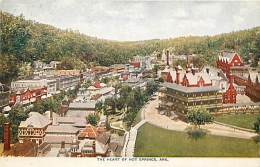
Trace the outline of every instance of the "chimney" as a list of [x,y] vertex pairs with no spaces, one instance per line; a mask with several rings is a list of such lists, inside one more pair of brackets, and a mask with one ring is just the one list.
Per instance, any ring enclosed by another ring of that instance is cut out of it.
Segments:
[[193,67],[191,70],[193,75],[195,75],[195,69]]
[[190,67],[189,62],[189,55],[187,53],[186,58],[186,63],[187,63],[186,67],[189,68]]
[[208,75],[209,73],[209,68],[206,68],[206,71]]
[[166,59],[167,63],[166,61],[168,67],[169,65],[169,50],[166,50]]
[[53,120],[53,112],[54,111],[50,110],[50,120]]
[[178,67],[175,68],[176,72],[176,82],[175,80],[176,84],[178,84],[180,83],[180,74],[178,70]]
[[4,123],[3,130],[4,130],[3,137],[4,141],[3,139],[4,143],[4,151],[6,151],[10,150],[10,123]]

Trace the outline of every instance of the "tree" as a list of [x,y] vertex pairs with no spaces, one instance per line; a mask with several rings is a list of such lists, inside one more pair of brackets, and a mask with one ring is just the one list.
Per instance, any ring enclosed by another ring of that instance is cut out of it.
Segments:
[[164,80],[161,76],[158,81],[161,83],[165,82],[164,81]]
[[156,63],[153,68],[154,73],[155,72],[157,78],[159,67],[158,63],[157,65]]
[[256,121],[254,123],[254,130],[257,132],[255,133],[260,133],[260,118],[259,115],[256,119]]
[[96,103],[95,108],[98,112],[101,112],[103,108],[103,103],[100,101]]
[[151,95],[158,90],[159,85],[153,81],[149,81],[147,84],[146,89],[147,94],[150,96]]
[[214,118],[205,108],[201,107],[195,107],[197,108],[193,108],[193,110],[189,111],[186,116],[188,121],[189,123],[190,121],[190,123],[195,125],[195,127],[198,126],[200,128],[201,125],[206,125],[204,124],[212,123]]
[[89,123],[94,126],[96,126],[99,120],[99,116],[96,114],[91,114],[89,115],[88,115],[86,119],[87,119],[88,123]]

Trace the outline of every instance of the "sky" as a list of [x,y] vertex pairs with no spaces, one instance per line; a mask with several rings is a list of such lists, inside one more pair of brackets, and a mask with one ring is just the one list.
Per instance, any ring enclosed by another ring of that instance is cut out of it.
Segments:
[[81,0],[0,0],[0,10],[17,15],[23,14],[26,19],[30,19],[39,22],[52,25],[59,28],[76,30],[87,35],[100,38],[123,41],[131,41],[153,39],[158,39],[173,38],[182,36],[197,35],[211,35],[240,30],[260,26],[260,1],[164,1],[154,1],[146,0],[142,1],[132,0],[113,1],[105,0],[101,1]]

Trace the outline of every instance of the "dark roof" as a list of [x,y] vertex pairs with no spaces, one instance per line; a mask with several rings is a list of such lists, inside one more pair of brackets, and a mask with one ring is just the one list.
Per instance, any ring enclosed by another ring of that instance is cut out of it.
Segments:
[[110,139],[110,135],[106,133],[100,133],[102,134],[98,134],[96,138],[96,140],[103,144],[108,144]]
[[121,152],[123,148],[124,147],[118,144],[119,143],[111,142],[113,143],[109,143],[109,149],[113,152],[115,152],[113,153],[117,156],[120,156]]
[[167,88],[176,90],[181,92],[188,93],[194,93],[199,92],[197,93],[204,92],[216,92],[220,90],[221,89],[217,86],[212,86],[196,87],[188,87],[180,85],[173,83],[169,83],[165,82],[161,84],[162,87],[166,87]]

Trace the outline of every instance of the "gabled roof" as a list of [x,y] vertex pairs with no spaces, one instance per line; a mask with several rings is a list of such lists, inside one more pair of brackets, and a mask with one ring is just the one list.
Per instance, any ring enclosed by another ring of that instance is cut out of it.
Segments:
[[219,55],[219,60],[226,61],[229,63],[232,61],[234,56],[238,54],[235,52],[229,52],[225,51],[221,53],[223,54],[220,56]]
[[86,138],[95,139],[97,136],[97,131],[96,127],[92,126],[93,125],[88,124],[84,130],[80,132],[79,137]]
[[165,82],[161,84],[161,86],[171,89],[186,93],[195,93],[208,92],[212,92],[210,91],[216,92],[220,90],[221,89],[217,86],[212,86],[196,87],[188,87],[180,85],[173,83],[169,83]]
[[43,128],[50,124],[52,122],[49,119],[37,112],[30,112],[29,115],[29,119],[28,117],[25,121],[21,121],[20,125],[18,126],[21,127],[26,127],[39,128]]
[[191,73],[187,73],[185,74],[187,79],[188,79],[190,85],[196,85],[198,81],[202,78],[204,80],[205,84],[211,84],[211,81],[209,77],[206,73],[200,73],[202,72],[193,74]]

